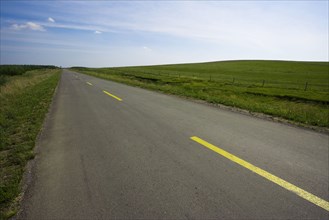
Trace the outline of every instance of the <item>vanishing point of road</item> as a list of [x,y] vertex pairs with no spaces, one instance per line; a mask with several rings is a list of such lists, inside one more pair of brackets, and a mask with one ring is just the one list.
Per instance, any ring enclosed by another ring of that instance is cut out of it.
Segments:
[[19,218],[26,219],[328,219],[329,208],[328,197],[328,135],[309,130],[274,122],[192,101],[96,78],[67,70],[64,70],[42,133],[38,141],[36,151],[37,155],[32,170],[32,179],[25,194]]

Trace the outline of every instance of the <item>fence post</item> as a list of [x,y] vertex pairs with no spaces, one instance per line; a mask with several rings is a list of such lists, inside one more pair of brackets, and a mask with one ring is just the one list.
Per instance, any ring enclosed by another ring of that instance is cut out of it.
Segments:
[[211,82],[212,79],[211,76],[211,73],[209,77],[211,78],[209,78]]
[[262,84],[262,88],[263,86],[264,88],[265,80],[263,80]]
[[306,91],[308,86],[308,82],[305,83],[304,91]]

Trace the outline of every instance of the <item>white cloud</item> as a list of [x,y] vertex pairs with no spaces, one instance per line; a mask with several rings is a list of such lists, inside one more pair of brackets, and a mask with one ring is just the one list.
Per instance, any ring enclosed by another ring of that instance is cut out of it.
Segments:
[[28,22],[24,24],[13,24],[11,27],[12,29],[17,30],[21,30],[25,29],[37,31],[45,31],[45,28],[42,26],[38,24],[32,22]]
[[152,49],[146,46],[143,46],[143,49],[146,51],[152,51]]
[[[117,3],[105,1],[96,2],[88,1],[46,1],[42,3],[35,1],[29,1],[37,10],[27,11],[23,8],[18,9],[20,13],[36,19],[37,24],[28,25],[25,20],[8,21],[12,30],[8,30],[7,38],[26,45],[38,43],[41,47],[49,46],[49,50],[73,50],[100,51],[110,54],[104,59],[99,56],[89,60],[90,64],[103,66],[114,65],[135,65],[169,63],[235,59],[279,59],[302,60],[328,60],[328,7],[324,7],[319,8],[322,4],[307,2],[292,2],[288,3],[276,2],[268,2],[218,1],[171,1],[161,2],[145,1]],[[29,30],[52,30],[47,38],[36,31],[23,31],[22,29]],[[95,33],[99,38],[93,41],[84,36]],[[103,49],[104,45],[115,45],[118,49]],[[6,28],[1,28],[3,40]],[[73,30],[79,31],[79,35],[73,34]],[[115,59],[108,61],[112,54]],[[59,21],[52,19],[61,17]],[[70,57],[64,53],[62,57]],[[76,63],[80,62],[76,55]],[[126,54],[132,54],[128,58]],[[328,2],[323,5],[328,6]],[[39,5],[43,5],[41,10]],[[71,58],[66,61],[71,62]]]
[[[71,12],[61,18],[64,23],[58,24],[48,23],[43,25],[46,27],[56,27],[61,28],[92,31],[96,34],[108,32],[113,32],[122,34],[131,32],[136,33],[141,33],[146,35],[155,34],[164,37],[170,36],[180,40],[197,41],[197,43],[207,43],[222,47],[227,45],[239,47],[241,51],[248,50],[260,50],[277,52],[279,48],[283,51],[296,51],[295,48],[312,48],[316,42],[322,42],[327,39],[328,33],[323,39],[322,34],[327,26],[322,24],[319,19],[311,10],[307,10],[306,6],[311,3],[292,3],[286,7],[285,4],[277,3],[249,3],[239,2],[229,3],[220,1],[216,2],[174,2],[158,3],[140,2],[131,4],[113,5],[106,2],[100,2],[98,5],[88,1],[76,2],[68,1],[60,8],[65,12]],[[95,15],[88,19],[88,23],[84,23],[84,18],[91,14]],[[77,5],[84,9],[75,11],[71,7],[77,7]],[[327,48],[328,43],[325,43],[321,48]],[[322,53],[327,53],[328,50],[322,50]],[[46,16],[48,12],[44,12],[43,16]],[[323,21],[329,20],[325,17]],[[145,12],[149,15],[145,17]]]
[[[66,23],[58,23],[44,22],[40,22],[41,25],[45,27],[56,28],[67,29],[76,30],[91,31],[95,33],[96,32],[99,34],[106,32],[118,33],[118,31],[110,29],[105,27],[101,27],[96,25],[80,24],[70,23],[64,22]],[[95,31],[96,29],[97,31]],[[101,33],[98,33],[99,32]]]
[[53,18],[49,17],[48,20],[50,22],[55,23],[55,20]]

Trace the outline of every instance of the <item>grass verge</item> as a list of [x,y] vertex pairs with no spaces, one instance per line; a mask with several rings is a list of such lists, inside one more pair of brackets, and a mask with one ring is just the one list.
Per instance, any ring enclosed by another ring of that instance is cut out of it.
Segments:
[[11,76],[20,75],[24,74],[25,72],[34,70],[39,69],[55,69],[59,67],[47,65],[0,65],[0,86],[6,83],[7,81]]
[[0,117],[0,130],[1,134],[0,139],[0,219],[6,219],[17,213],[19,200],[17,199],[21,189],[21,181],[27,161],[34,157],[33,149],[36,138],[42,126],[43,121],[48,110],[50,104],[57,84],[60,77],[60,69],[44,69],[29,71],[22,75],[10,77],[8,81],[0,87],[1,91],[0,96],[1,104],[0,108],[1,112]]
[[[314,63],[304,62],[270,61],[230,61],[228,62],[221,62],[197,64],[166,65],[160,66],[133,67],[115,68],[73,68],[73,70],[101,78],[128,84],[162,92],[206,101],[210,103],[221,104],[238,108],[245,109],[251,112],[261,113],[285,119],[301,125],[322,127],[329,128],[328,110],[329,98],[329,89],[328,62],[312,62]],[[308,86],[305,90],[305,81],[308,82]]]

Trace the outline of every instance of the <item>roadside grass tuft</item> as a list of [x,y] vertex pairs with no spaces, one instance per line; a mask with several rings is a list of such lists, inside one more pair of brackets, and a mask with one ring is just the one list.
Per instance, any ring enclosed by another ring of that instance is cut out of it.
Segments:
[[262,113],[288,120],[301,125],[324,127],[329,127],[329,121],[328,117],[329,111],[329,62],[304,62],[282,61],[224,61],[218,62],[189,64],[167,65],[136,67],[104,68],[87,68],[79,67],[71,69],[87,74],[101,78],[128,84],[162,92],[206,101],[210,103],[221,104],[248,110],[249,112]]
[[39,132],[53,95],[55,89],[59,79],[61,70],[57,69],[43,69],[30,71],[18,76],[11,76],[5,84],[0,87],[1,91],[0,97],[1,101],[0,130],[1,134],[0,143],[0,219],[6,219],[16,214],[19,201],[17,198],[21,189],[21,182],[26,162],[34,157],[33,149],[36,138]]

